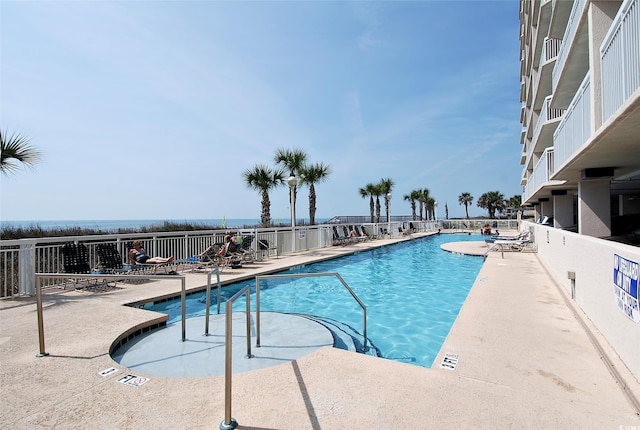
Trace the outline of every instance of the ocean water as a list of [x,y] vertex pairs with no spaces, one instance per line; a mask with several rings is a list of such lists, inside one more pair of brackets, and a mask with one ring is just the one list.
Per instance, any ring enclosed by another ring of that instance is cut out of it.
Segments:
[[[224,228],[241,228],[245,226],[255,226],[260,224],[260,219],[256,218],[238,219],[223,219],[174,219],[166,220],[154,219],[132,220],[36,220],[20,221],[4,220],[0,221],[0,229],[11,228],[22,228],[39,227],[45,230],[57,229],[76,228],[94,229],[104,231],[116,231],[119,229],[138,229],[144,227],[161,225],[166,222],[179,223],[184,223],[196,225],[217,226]],[[272,219],[272,223],[290,225],[290,219],[286,218],[280,219]],[[327,219],[316,219],[316,223],[322,223]]]

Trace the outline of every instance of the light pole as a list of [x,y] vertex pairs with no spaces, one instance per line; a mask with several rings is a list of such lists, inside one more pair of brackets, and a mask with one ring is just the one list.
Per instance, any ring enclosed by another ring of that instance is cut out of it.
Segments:
[[289,185],[290,189],[290,199],[291,213],[292,245],[292,252],[295,252],[295,188],[297,184],[297,178],[292,174],[287,181]]
[[388,201],[387,220],[388,226],[388,230],[389,238],[391,238],[391,218],[390,214],[391,202],[392,195],[389,191],[386,196]]

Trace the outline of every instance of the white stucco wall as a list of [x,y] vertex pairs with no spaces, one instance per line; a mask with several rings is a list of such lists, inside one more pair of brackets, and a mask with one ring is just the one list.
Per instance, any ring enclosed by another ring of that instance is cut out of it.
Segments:
[[621,311],[616,302],[616,286],[614,282],[614,254],[640,264],[640,248],[595,238],[531,223],[526,223],[525,229],[533,228],[539,256],[554,274],[570,296],[571,292],[571,281],[568,276],[568,272],[575,272],[575,301],[615,350],[636,378],[640,381],[640,323],[635,322]]

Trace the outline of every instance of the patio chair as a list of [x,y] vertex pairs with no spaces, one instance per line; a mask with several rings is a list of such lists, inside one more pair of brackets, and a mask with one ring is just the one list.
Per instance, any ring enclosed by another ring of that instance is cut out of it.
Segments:
[[515,252],[537,252],[537,246],[535,242],[534,242],[529,235],[528,237],[521,239],[515,239],[495,240],[491,246],[490,246],[488,251]]
[[[225,247],[225,245],[221,243],[217,243],[212,245],[202,252],[199,256],[202,263],[208,266],[214,266],[220,268],[228,267],[237,268],[242,266],[242,257],[240,254],[229,252],[229,247]],[[220,253],[222,248],[225,248],[224,252]]]
[[126,242],[125,246],[127,250],[127,258],[129,262],[133,269],[138,270],[146,270],[154,274],[156,274],[159,268],[163,269],[164,273],[162,274],[176,274],[177,262],[176,264],[175,260],[159,263],[151,263],[149,262],[145,263],[137,262],[131,255],[129,251],[134,249],[133,242]]
[[[63,258],[63,269],[64,273],[73,274],[87,274],[91,273],[91,268],[89,262],[89,256],[87,247],[83,244],[79,243],[68,242],[63,246],[61,250]],[[83,280],[75,278],[77,279],[70,280],[76,289],[88,287],[92,285],[91,280],[87,278]],[[86,283],[85,287],[81,287],[82,282]],[[66,290],[66,282],[62,287]],[[95,283],[97,286],[98,282],[96,279]]]
[[354,229],[357,235],[360,239],[360,241],[365,241],[369,240],[369,237],[365,230],[363,226],[362,227],[355,224]]
[[338,245],[343,246],[341,245],[346,245],[348,242],[349,237],[342,236],[339,234],[337,226],[332,226],[333,234],[333,240],[332,244],[335,246]]
[[367,231],[364,225],[361,225],[360,227],[362,234],[368,238],[369,239],[375,239],[376,237],[372,234],[368,232]]
[[358,231],[357,226],[350,225],[348,228],[349,231],[348,236],[350,241],[352,242],[359,243],[364,241],[367,239],[366,236],[362,236],[360,232]]
[[109,243],[105,244],[99,244],[95,247],[97,252],[100,266],[100,270],[104,273],[113,274],[128,274],[137,273],[141,274],[150,271],[146,269],[145,265],[135,266],[123,263],[123,259],[115,244]]
[[270,251],[274,249],[276,256],[277,259],[278,255],[278,250],[276,246],[271,247],[267,239],[259,239],[257,242],[258,250],[260,254],[260,260],[262,260],[266,257],[270,257]]
[[247,235],[242,238],[241,250],[243,258],[243,261],[248,262],[253,262],[256,258],[256,251],[252,248],[252,244],[255,236],[251,235]]
[[519,240],[523,240],[525,241],[530,240],[531,234],[532,233],[528,230],[523,230],[523,231],[518,234],[519,235],[511,236],[495,236],[495,235],[488,239],[484,239],[486,243],[495,243],[496,240],[503,240],[501,241],[512,240],[516,241]]
[[90,273],[91,269],[89,263],[89,259],[88,250],[86,246],[80,243],[75,243],[69,242],[64,245],[61,250],[63,257],[63,268],[65,273],[82,274]]

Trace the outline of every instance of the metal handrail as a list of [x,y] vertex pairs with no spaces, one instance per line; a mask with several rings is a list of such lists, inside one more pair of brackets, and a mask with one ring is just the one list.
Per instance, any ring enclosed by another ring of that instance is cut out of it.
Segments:
[[317,277],[322,277],[333,276],[337,278],[361,307],[363,311],[363,338],[364,336],[363,347],[366,352],[367,341],[366,306],[344,280],[338,272],[329,272],[327,273],[288,274],[272,275],[256,276],[256,347],[260,347],[260,281],[263,279],[294,278]]
[[[225,417],[218,427],[222,430],[229,430],[234,429],[238,426],[238,422],[231,416],[231,396],[232,374],[232,303],[244,294],[246,295],[246,324],[247,354],[244,358],[252,358],[250,342],[250,286],[246,286],[225,302],[225,308]],[[256,276],[256,347],[260,347],[260,280],[265,279],[288,278],[296,278],[326,276],[334,276],[338,278],[343,285],[362,308],[363,312],[364,338],[363,344],[366,351],[367,339],[366,316],[366,307],[340,275],[337,273],[334,272],[330,273],[296,274],[269,275]]]
[[244,294],[246,295],[246,328],[247,350],[246,358],[252,358],[251,350],[250,329],[250,287],[247,285],[225,302],[225,417],[218,427],[222,430],[230,430],[236,428],[238,424],[236,420],[231,417],[231,397],[232,375],[232,304],[240,297]]
[[35,273],[36,291],[36,296],[39,343],[39,353],[36,357],[42,357],[50,355],[45,350],[45,342],[43,316],[43,311],[41,287],[41,279],[46,278],[83,279],[112,279],[116,280],[129,279],[154,279],[161,280],[165,279],[176,280],[181,280],[182,318],[182,341],[186,340],[186,308],[185,304],[186,294],[186,275],[124,275],[102,274],[70,274],[48,273]]
[[207,277],[206,300],[205,326],[205,331],[204,335],[207,336],[209,335],[210,306],[211,281],[211,277],[214,272],[217,276],[217,314],[220,314],[221,298],[221,291],[220,272],[219,268],[215,268],[208,272]]

